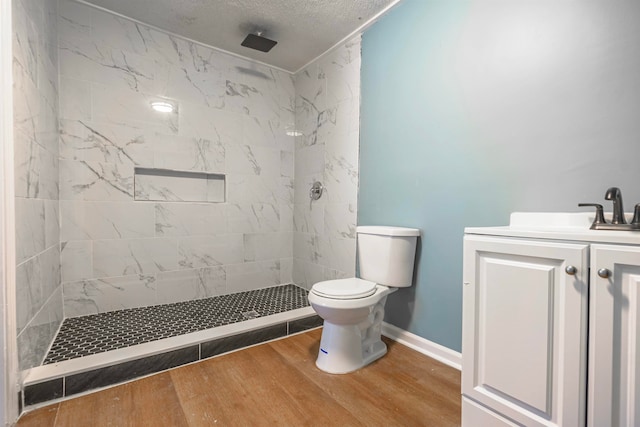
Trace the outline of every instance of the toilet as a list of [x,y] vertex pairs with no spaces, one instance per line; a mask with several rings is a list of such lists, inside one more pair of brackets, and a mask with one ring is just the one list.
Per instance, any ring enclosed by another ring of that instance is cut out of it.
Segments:
[[381,339],[381,330],[387,296],[401,287],[412,286],[413,272],[417,239],[420,234],[420,230],[412,228],[381,226],[359,226],[356,230],[360,278],[352,278],[324,281],[314,284],[308,295],[309,302],[318,315],[324,319],[323,329],[316,366],[323,371],[334,374],[342,374],[352,372],[365,366],[386,354],[387,348]]

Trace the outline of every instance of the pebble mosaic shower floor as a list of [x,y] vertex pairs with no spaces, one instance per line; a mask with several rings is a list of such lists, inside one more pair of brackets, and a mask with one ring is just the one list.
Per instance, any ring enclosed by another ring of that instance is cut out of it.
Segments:
[[73,318],[65,319],[55,340],[43,363],[48,364],[122,348],[234,323],[253,318],[266,316],[309,306],[306,290],[295,285],[289,284],[274,287],[219,296],[198,300],[147,307],[121,310]]

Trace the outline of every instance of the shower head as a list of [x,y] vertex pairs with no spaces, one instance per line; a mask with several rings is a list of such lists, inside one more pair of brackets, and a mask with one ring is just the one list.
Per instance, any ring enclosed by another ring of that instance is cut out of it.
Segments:
[[264,52],[269,52],[277,43],[277,42],[266,38],[261,36],[261,33],[256,34],[248,34],[247,36],[241,44],[243,46]]

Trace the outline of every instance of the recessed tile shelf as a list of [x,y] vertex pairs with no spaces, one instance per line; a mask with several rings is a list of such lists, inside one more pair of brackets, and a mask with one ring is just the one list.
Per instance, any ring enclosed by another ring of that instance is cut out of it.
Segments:
[[226,177],[222,174],[214,174],[202,172],[182,171],[136,167],[134,171],[134,201],[197,202],[219,203],[225,201],[225,189]]

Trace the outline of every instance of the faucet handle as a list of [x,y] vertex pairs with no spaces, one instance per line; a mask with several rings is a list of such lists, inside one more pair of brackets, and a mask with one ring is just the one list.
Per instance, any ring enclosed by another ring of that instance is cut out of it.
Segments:
[[633,218],[631,222],[632,225],[636,225],[640,226],[640,203],[639,203],[635,205],[635,206]]
[[[602,224],[606,224],[606,222],[604,218],[603,207],[601,204],[591,203],[579,203],[578,206],[581,207],[595,207],[596,209],[595,218],[592,224],[591,229],[595,229],[597,225]],[[640,204],[637,205],[640,206]]]

